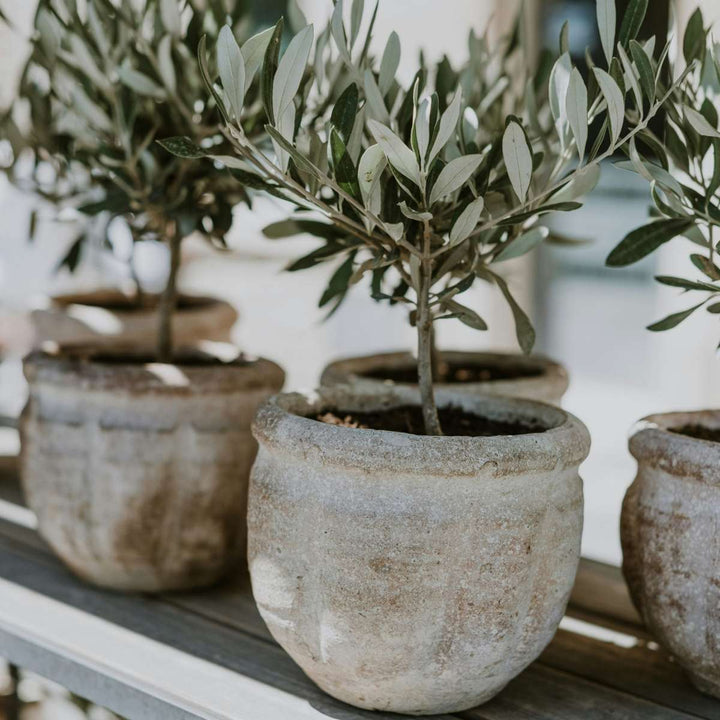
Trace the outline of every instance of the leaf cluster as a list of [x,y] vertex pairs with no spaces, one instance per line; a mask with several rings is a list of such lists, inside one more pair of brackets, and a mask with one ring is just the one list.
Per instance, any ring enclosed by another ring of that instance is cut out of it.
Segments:
[[[675,313],[648,327],[652,332],[673,329],[701,308],[712,314],[720,314],[720,270],[717,259],[718,247],[716,232],[720,225],[720,137],[718,111],[718,92],[720,88],[720,45],[713,42],[699,8],[691,17],[682,40],[681,56],[666,75],[659,75],[657,79],[658,92],[671,91],[670,101],[665,105],[666,119],[660,135],[646,131],[627,147],[628,161],[621,163],[621,167],[636,173],[649,183],[653,205],[651,222],[629,233],[606,259],[609,267],[624,267],[642,260],[667,243],[680,238],[691,241],[689,257],[696,274],[690,277],[660,276],[657,282],[703,298],[684,311]],[[683,81],[669,85],[666,79],[679,76]]]
[[[550,236],[541,219],[551,213],[576,210],[598,181],[600,163],[647,130],[649,122],[667,98],[657,89],[667,53],[654,60],[654,41],[640,43],[635,40],[647,8],[647,0],[633,0],[618,37],[606,15],[615,11],[611,0],[599,0],[598,16],[603,22],[603,44],[608,50],[607,67],[575,68],[568,50],[568,29],[564,28],[555,57],[545,57],[536,70],[525,65],[519,90],[517,64],[523,23],[496,48],[485,38],[471,36],[469,64],[455,71],[445,58],[431,73],[422,61],[413,81],[406,87],[397,77],[401,53],[398,37],[392,34],[378,59],[368,53],[378,5],[364,21],[365,0],[352,0],[347,21],[343,0],[337,0],[329,26],[312,43],[313,27],[307,26],[294,37],[284,54],[269,46],[260,74],[274,154],[249,139],[245,125],[224,108],[225,136],[232,142],[240,171],[247,181],[295,204],[294,217],[265,231],[271,238],[310,232],[323,240],[323,246],[290,266],[293,271],[330,261],[339,262],[321,303],[336,309],[352,286],[366,279],[375,299],[408,305],[410,323],[415,324],[421,297],[425,292],[433,321],[454,318],[480,331],[488,328],[484,319],[457,299],[478,281],[495,284],[507,300],[514,315],[520,345],[529,353],[536,337],[529,319],[513,297],[498,265],[527,253]],[[209,85],[213,93],[219,84],[226,90],[239,82],[229,68],[242,63],[237,48]],[[589,129],[594,123],[601,129],[591,147]]]
[[[196,231],[221,247],[232,220],[232,208],[239,202],[250,200],[246,190],[221,162],[195,162],[185,157],[173,157],[157,144],[158,139],[179,135],[222,156],[231,148],[217,128],[217,100],[207,95],[203,74],[195,59],[197,46],[204,35],[215,45],[226,26],[242,37],[248,35],[249,23],[244,0],[189,0],[185,4],[175,0],[86,0],[40,0],[36,16],[31,55],[23,72],[18,101],[2,122],[3,135],[11,142],[15,162],[6,170],[13,181],[61,207],[75,208],[85,220],[82,231],[62,262],[72,270],[77,265],[83,243],[99,234],[108,246],[107,226],[118,215],[129,223],[134,239],[184,237]],[[242,120],[249,134],[264,137],[265,112],[260,101],[259,83],[247,78],[246,104]],[[23,173],[17,159],[30,153],[33,169]]]

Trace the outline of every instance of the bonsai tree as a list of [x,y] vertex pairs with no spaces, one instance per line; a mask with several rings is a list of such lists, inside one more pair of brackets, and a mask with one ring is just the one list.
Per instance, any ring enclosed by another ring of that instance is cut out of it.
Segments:
[[699,8],[689,21],[682,45],[683,60],[687,68],[682,82],[668,89],[661,76],[658,80],[658,92],[669,92],[671,100],[666,105],[667,119],[661,137],[647,131],[627,145],[629,160],[620,165],[638,174],[651,184],[653,221],[628,234],[607,258],[607,266],[624,267],[639,261],[675,238],[683,238],[692,242],[689,258],[696,271],[695,277],[658,276],[657,282],[703,297],[687,310],[673,314],[649,326],[649,330],[657,332],[673,329],[701,308],[714,315],[720,314],[720,271],[717,260],[717,231],[720,225],[720,137],[717,102],[717,92],[720,85],[720,46],[708,42],[709,31],[705,26],[702,14]]
[[[477,280],[495,284],[513,309],[520,346],[529,353],[535,333],[527,316],[512,295],[497,266],[528,252],[549,235],[539,221],[549,213],[579,209],[579,199],[597,183],[600,163],[642,133],[674,88],[659,95],[656,82],[663,69],[652,58],[653,42],[641,44],[635,40],[647,8],[647,0],[633,1],[617,35],[613,0],[602,0],[597,7],[606,57],[602,67],[589,66],[589,83],[572,63],[567,47],[567,28],[563,31],[559,56],[546,72],[542,68],[527,87],[528,100],[494,123],[486,121],[491,108],[477,104],[454,73],[437,73],[433,87],[423,66],[407,89],[395,78],[400,56],[398,38],[392,35],[378,63],[368,52],[375,15],[361,38],[362,0],[353,1],[350,26],[345,25],[343,0],[337,0],[329,27],[313,42],[313,27],[307,26],[296,35],[281,56],[279,39],[282,25],[278,23],[262,64],[262,91],[274,153],[254,142],[244,121],[243,83],[235,69],[243,66],[244,52],[237,42],[219,42],[217,49],[219,79],[210,80],[209,88],[222,112],[224,136],[230,141],[245,180],[293,203],[298,210],[289,222],[269,230],[271,235],[309,232],[323,239],[323,245],[294,266],[300,268],[341,259],[323,299],[338,302],[352,285],[369,276],[373,298],[407,305],[409,322],[417,329],[419,383],[426,434],[442,434],[433,388],[433,325],[454,318],[482,332],[488,326],[477,312],[459,300]],[[214,155],[184,138],[172,138],[163,144],[180,157]],[[211,77],[201,48],[200,61],[204,76]],[[589,127],[598,127],[596,139],[590,147]]]
[[[20,97],[29,107],[29,132],[23,133],[11,113],[3,119],[4,134],[12,143],[16,160],[25,149],[31,149],[35,164],[29,178],[8,168],[11,179],[63,208],[73,207],[86,221],[61,263],[72,271],[79,261],[83,244],[100,235],[105,246],[111,245],[106,231],[112,218],[123,217],[136,240],[152,237],[168,244],[170,251],[170,273],[160,303],[157,355],[161,362],[172,358],[171,320],[177,297],[176,285],[182,240],[197,231],[215,245],[225,247],[224,237],[232,222],[232,208],[239,202],[249,200],[245,186],[231,176],[233,160],[199,164],[185,158],[171,157],[154,141],[177,133],[219,156],[229,153],[230,145],[217,130],[217,102],[206,97],[204,79],[194,58],[198,44],[228,37],[231,27],[244,36],[249,26],[242,0],[204,2],[189,0],[184,9],[178,0],[148,0],[138,3],[89,0],[84,8],[72,2],[39,1],[32,51],[21,81]],[[247,39],[242,48],[245,54],[244,82],[248,90],[241,118],[249,138],[264,136],[265,119],[256,76],[273,29]]]

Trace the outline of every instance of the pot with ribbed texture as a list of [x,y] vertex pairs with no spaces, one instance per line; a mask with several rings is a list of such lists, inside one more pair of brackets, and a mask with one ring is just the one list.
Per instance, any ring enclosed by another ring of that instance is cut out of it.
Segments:
[[490,699],[539,655],[552,638],[564,612],[579,561],[582,520],[582,485],[577,468],[589,451],[589,436],[581,422],[558,408],[522,400],[439,394],[438,404],[500,423],[526,425],[525,434],[484,437],[437,437],[333,425],[316,419],[330,413],[340,418],[353,413],[381,413],[417,403],[417,393],[399,388],[366,396],[346,386],[322,389],[316,396],[280,395],[261,406],[253,426],[260,447],[250,484],[248,558],[256,604],[275,638],[319,687],[339,699],[362,708],[419,715],[462,711]]
[[24,368],[31,394],[21,420],[21,473],[27,501],[38,517],[39,530],[59,557],[78,575],[98,585],[121,590],[158,591],[204,586],[215,581],[229,568],[242,560],[246,544],[245,516],[248,475],[257,449],[249,427],[258,404],[282,387],[285,373],[275,364],[263,359],[222,362],[201,353],[178,354],[177,364],[157,364],[131,353],[76,349],[54,355],[38,352],[27,357]]
[[720,411],[653,415],[640,422],[630,441],[630,449],[638,464],[638,473],[624,500],[621,524],[624,573],[633,599],[649,629],[688,672],[693,683],[702,691],[720,698],[720,478],[720,443],[709,438],[720,438]]

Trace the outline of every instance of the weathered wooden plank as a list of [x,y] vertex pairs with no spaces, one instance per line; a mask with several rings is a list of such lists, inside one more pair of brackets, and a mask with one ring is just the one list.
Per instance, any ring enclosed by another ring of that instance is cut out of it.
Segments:
[[504,691],[490,702],[478,709],[460,714],[468,720],[687,720],[695,716],[659,706],[554,669],[535,664],[508,685]]
[[657,643],[630,636],[619,639],[623,644],[560,629],[553,641],[540,658],[542,664],[595,682],[652,702],[709,720],[720,720],[720,702],[699,692],[692,686],[682,670]]
[[588,620],[600,623],[604,621],[610,626],[628,629],[634,628],[638,630],[643,628],[643,623],[629,596],[628,590],[620,569],[606,564],[587,559],[581,561],[569,606],[569,614]]
[[[0,536],[0,577],[69,607],[105,621],[198,660],[213,664],[223,671],[231,671],[262,684],[301,699],[325,715],[344,720],[396,720],[396,715],[361,711],[334,700],[318,689],[277,645],[181,609],[158,598],[126,595],[102,591],[76,579],[49,555],[29,547],[22,548]],[[78,692],[103,705],[105,699],[98,695],[93,687],[85,687]],[[177,677],[178,686],[189,692],[194,679]],[[150,716],[138,716],[139,720],[150,720]],[[259,707],[257,718],[264,717]],[[448,715],[442,720],[453,720]]]
[[[569,614],[601,626],[627,633],[631,646],[638,637],[638,647],[624,647],[573,632],[561,631],[541,659],[541,666],[536,664],[489,708],[498,713],[516,712],[516,717],[556,717],[542,714],[523,715],[532,711],[524,705],[525,690],[518,699],[511,695],[515,686],[521,688],[539,672],[554,672],[543,683],[547,690],[543,702],[552,703],[556,688],[568,682],[564,675],[579,676],[580,689],[564,690],[571,697],[590,688],[596,696],[600,687],[615,703],[618,692],[625,703],[635,698],[642,713],[647,705],[663,705],[677,713],[720,720],[720,703],[701,695],[691,687],[678,667],[652,645],[641,644],[646,635],[631,604],[619,570],[602,564],[583,560]],[[137,631],[177,647],[176,632],[181,618],[188,618],[189,627],[205,627],[209,622],[216,634],[214,642],[224,648],[238,633],[275,649],[268,655],[257,656],[263,661],[273,662],[275,657],[282,657],[280,677],[267,679],[265,670],[242,665],[242,657],[233,664],[232,652],[225,649],[221,653],[213,643],[196,648],[194,641],[183,647],[187,652],[203,652],[214,661],[250,674],[277,687],[297,692],[308,682],[282,651],[274,646],[253,602],[246,573],[239,573],[217,588],[198,593],[168,595],[161,598],[134,598],[139,615]],[[0,519],[0,537],[18,553],[30,553],[32,563],[46,565],[49,573],[69,578],[34,531]],[[115,618],[112,603],[93,605],[93,597],[105,598],[103,594],[72,579],[61,592],[65,601],[122,625],[127,615]],[[334,703],[317,690],[313,701]],[[573,699],[566,712],[574,712],[579,701]],[[74,582],[82,598],[69,591]],[[51,598],[53,589],[45,586]]]

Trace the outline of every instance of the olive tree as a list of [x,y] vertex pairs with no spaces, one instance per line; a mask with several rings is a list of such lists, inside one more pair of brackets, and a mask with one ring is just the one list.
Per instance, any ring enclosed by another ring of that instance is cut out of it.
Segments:
[[[308,232],[323,240],[321,247],[295,264],[297,268],[340,260],[323,300],[339,301],[351,287],[367,277],[374,299],[407,305],[409,321],[417,330],[419,383],[426,433],[442,434],[433,389],[433,325],[454,318],[481,332],[488,327],[480,314],[460,301],[477,280],[495,285],[511,306],[521,347],[529,353],[536,337],[528,316],[518,304],[498,268],[504,262],[527,253],[549,236],[541,220],[550,213],[574,211],[598,180],[600,163],[644,132],[672,90],[656,92],[666,52],[657,63],[653,58],[654,42],[636,42],[648,0],[633,0],[617,35],[613,0],[601,0],[597,10],[606,57],[603,66],[587,66],[587,82],[568,52],[568,29],[564,27],[556,59],[536,72],[523,89],[525,101],[515,102],[509,114],[503,108],[516,76],[509,76],[494,99],[473,90],[473,77],[440,69],[433,79],[423,64],[408,88],[396,78],[401,49],[397,36],[393,34],[378,59],[368,52],[377,10],[363,23],[364,0],[353,0],[347,23],[342,0],[337,0],[329,26],[315,39],[312,25],[300,30],[281,54],[281,22],[277,25],[261,66],[261,84],[272,147],[254,142],[243,118],[247,101],[242,70],[245,54],[228,29],[216,47],[218,78],[209,74],[203,48],[199,60],[223,119],[222,131],[233,147],[237,171],[246,183],[294,203],[296,211],[286,223],[267,229],[271,236]],[[164,140],[164,146],[179,156],[214,155],[182,138]]]

